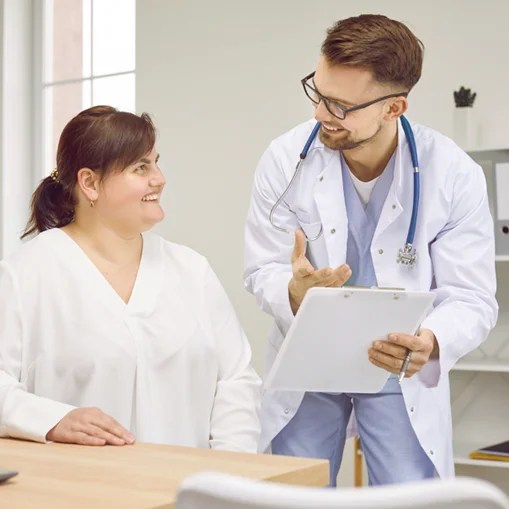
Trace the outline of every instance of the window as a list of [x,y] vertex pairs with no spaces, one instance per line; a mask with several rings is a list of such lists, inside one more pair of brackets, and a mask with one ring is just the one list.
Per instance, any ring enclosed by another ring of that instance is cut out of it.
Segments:
[[127,111],[135,112],[135,22],[136,0],[44,0],[41,14],[42,28],[41,77],[36,103],[39,107],[39,115],[42,128],[35,141],[40,143],[39,152],[44,160],[42,172],[35,176],[37,181],[50,173],[55,164],[55,156],[59,137],[66,123],[80,111],[93,105],[106,104]]

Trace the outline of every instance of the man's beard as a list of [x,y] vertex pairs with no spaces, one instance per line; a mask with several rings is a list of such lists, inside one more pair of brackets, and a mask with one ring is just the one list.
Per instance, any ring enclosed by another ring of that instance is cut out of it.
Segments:
[[368,144],[377,137],[382,128],[381,123],[376,130],[375,134],[366,139],[362,140],[352,140],[347,137],[346,138],[334,139],[329,133],[325,132],[323,128],[320,128],[319,133],[319,138],[322,143],[327,147],[333,150],[338,150],[343,151],[348,150],[352,150],[362,146]]

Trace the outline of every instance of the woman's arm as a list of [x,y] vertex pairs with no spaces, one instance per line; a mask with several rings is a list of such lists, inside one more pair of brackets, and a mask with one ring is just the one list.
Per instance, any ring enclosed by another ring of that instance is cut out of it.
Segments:
[[0,261],[0,437],[12,437],[42,442],[46,442],[46,434],[75,407],[28,393],[25,385],[21,382],[23,341],[23,330],[22,313],[19,290],[15,273],[11,267],[4,261]]
[[210,444],[212,448],[257,453],[260,430],[259,413],[261,380],[251,365],[251,348],[226,293],[214,272],[209,266],[205,280],[205,298],[218,347],[219,371],[217,385],[210,426]]

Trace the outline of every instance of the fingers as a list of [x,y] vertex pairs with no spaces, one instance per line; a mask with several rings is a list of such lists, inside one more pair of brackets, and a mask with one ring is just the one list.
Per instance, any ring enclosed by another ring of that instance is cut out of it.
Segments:
[[73,432],[65,442],[66,443],[72,443],[80,445],[95,446],[102,446],[106,445],[106,441],[102,438],[90,435],[84,432]]
[[92,424],[88,424],[90,425],[85,426],[82,432],[87,434],[90,437],[97,438],[104,442],[105,444],[122,446],[121,445],[126,445],[126,441],[111,433],[99,427]]
[[373,347],[368,351],[369,361],[373,364],[392,373],[399,374],[408,351],[411,352],[410,360],[404,376],[409,377],[421,370],[424,365],[428,362],[430,354],[430,341],[423,337],[413,336],[405,334],[390,334],[387,341],[378,340],[373,343]]
[[306,280],[307,287],[340,287],[344,285],[351,276],[351,270],[348,265],[343,265],[334,270],[330,268],[326,268],[315,271],[309,261],[305,257],[303,263],[294,264],[294,277],[297,279]]
[[314,268],[305,255],[306,245],[306,239],[303,232],[300,230],[296,230],[295,235],[295,244],[291,259],[292,263],[293,273],[294,277],[299,278],[304,278],[310,275],[314,272]]
[[[384,363],[379,361],[376,359],[369,358],[370,362],[374,365],[387,371],[394,374],[399,375],[400,371],[400,369],[396,369]],[[414,366],[410,364],[407,369],[405,373],[405,378],[409,378],[415,374],[418,370],[416,370]]]
[[313,272],[309,277],[309,283],[315,286],[328,286],[334,279],[334,271],[330,268],[325,268]]
[[127,444],[124,440],[114,435],[95,425],[85,422],[74,422],[72,425],[59,433],[55,440],[62,443],[73,443],[81,445],[103,446],[107,444],[112,445],[123,445]]
[[47,433],[46,438],[51,441],[63,443],[73,443],[81,445],[88,445],[99,446],[108,444],[113,445],[122,445],[134,443],[135,437],[130,433],[114,419],[96,408],[76,408],[68,413],[59,423]]
[[83,445],[96,446],[104,446],[107,442],[101,437],[92,435],[84,431],[74,431],[70,429],[66,429],[66,430],[59,433],[54,434],[51,438],[48,435],[47,439],[53,442],[62,443]]
[[116,420],[109,416],[98,410],[90,421],[90,425],[91,424],[103,430],[103,431],[120,439],[126,443],[131,444],[135,442],[135,437],[116,421]]
[[[373,349],[370,349],[368,353],[370,362],[393,373],[399,374],[403,364],[404,360]],[[424,364],[420,355],[417,359],[417,354],[412,354],[409,365],[408,366],[406,372],[414,373],[420,370]]]
[[308,281],[311,286],[330,287],[338,288],[344,285],[350,277],[352,273],[348,265],[344,265],[334,270],[330,269],[331,268],[321,269],[316,271],[308,277]]
[[301,257],[305,255],[307,241],[303,231],[298,228],[295,232],[295,242],[294,249],[292,255],[292,263]]
[[[408,352],[408,349],[399,345],[387,342],[387,341],[378,340],[373,343],[372,347],[375,351],[379,351],[392,356],[399,359],[404,360]],[[411,356],[414,357],[415,353]]]
[[294,276],[301,279],[309,276],[314,273],[314,269],[310,262],[305,258],[296,262],[294,268]]
[[344,285],[351,275],[351,270],[348,265],[343,265],[334,270],[327,268],[316,271],[310,276],[313,286],[334,287],[340,287]]
[[414,352],[426,350],[424,349],[425,343],[421,337],[417,336],[413,336],[405,334],[401,334],[389,334],[388,340],[395,345],[399,345],[410,350]]

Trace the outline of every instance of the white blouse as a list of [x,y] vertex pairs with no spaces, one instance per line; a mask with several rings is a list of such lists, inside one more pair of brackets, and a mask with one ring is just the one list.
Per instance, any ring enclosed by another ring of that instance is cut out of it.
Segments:
[[255,452],[260,432],[258,414],[261,381],[251,366],[251,349],[226,294],[205,258],[188,248],[170,243],[152,233],[144,234],[140,267],[129,303],[124,302],[78,245],[63,230],[53,229],[38,235],[0,263],[0,435],[44,442],[47,433],[74,407],[96,407],[110,415],[136,436],[136,441]]

